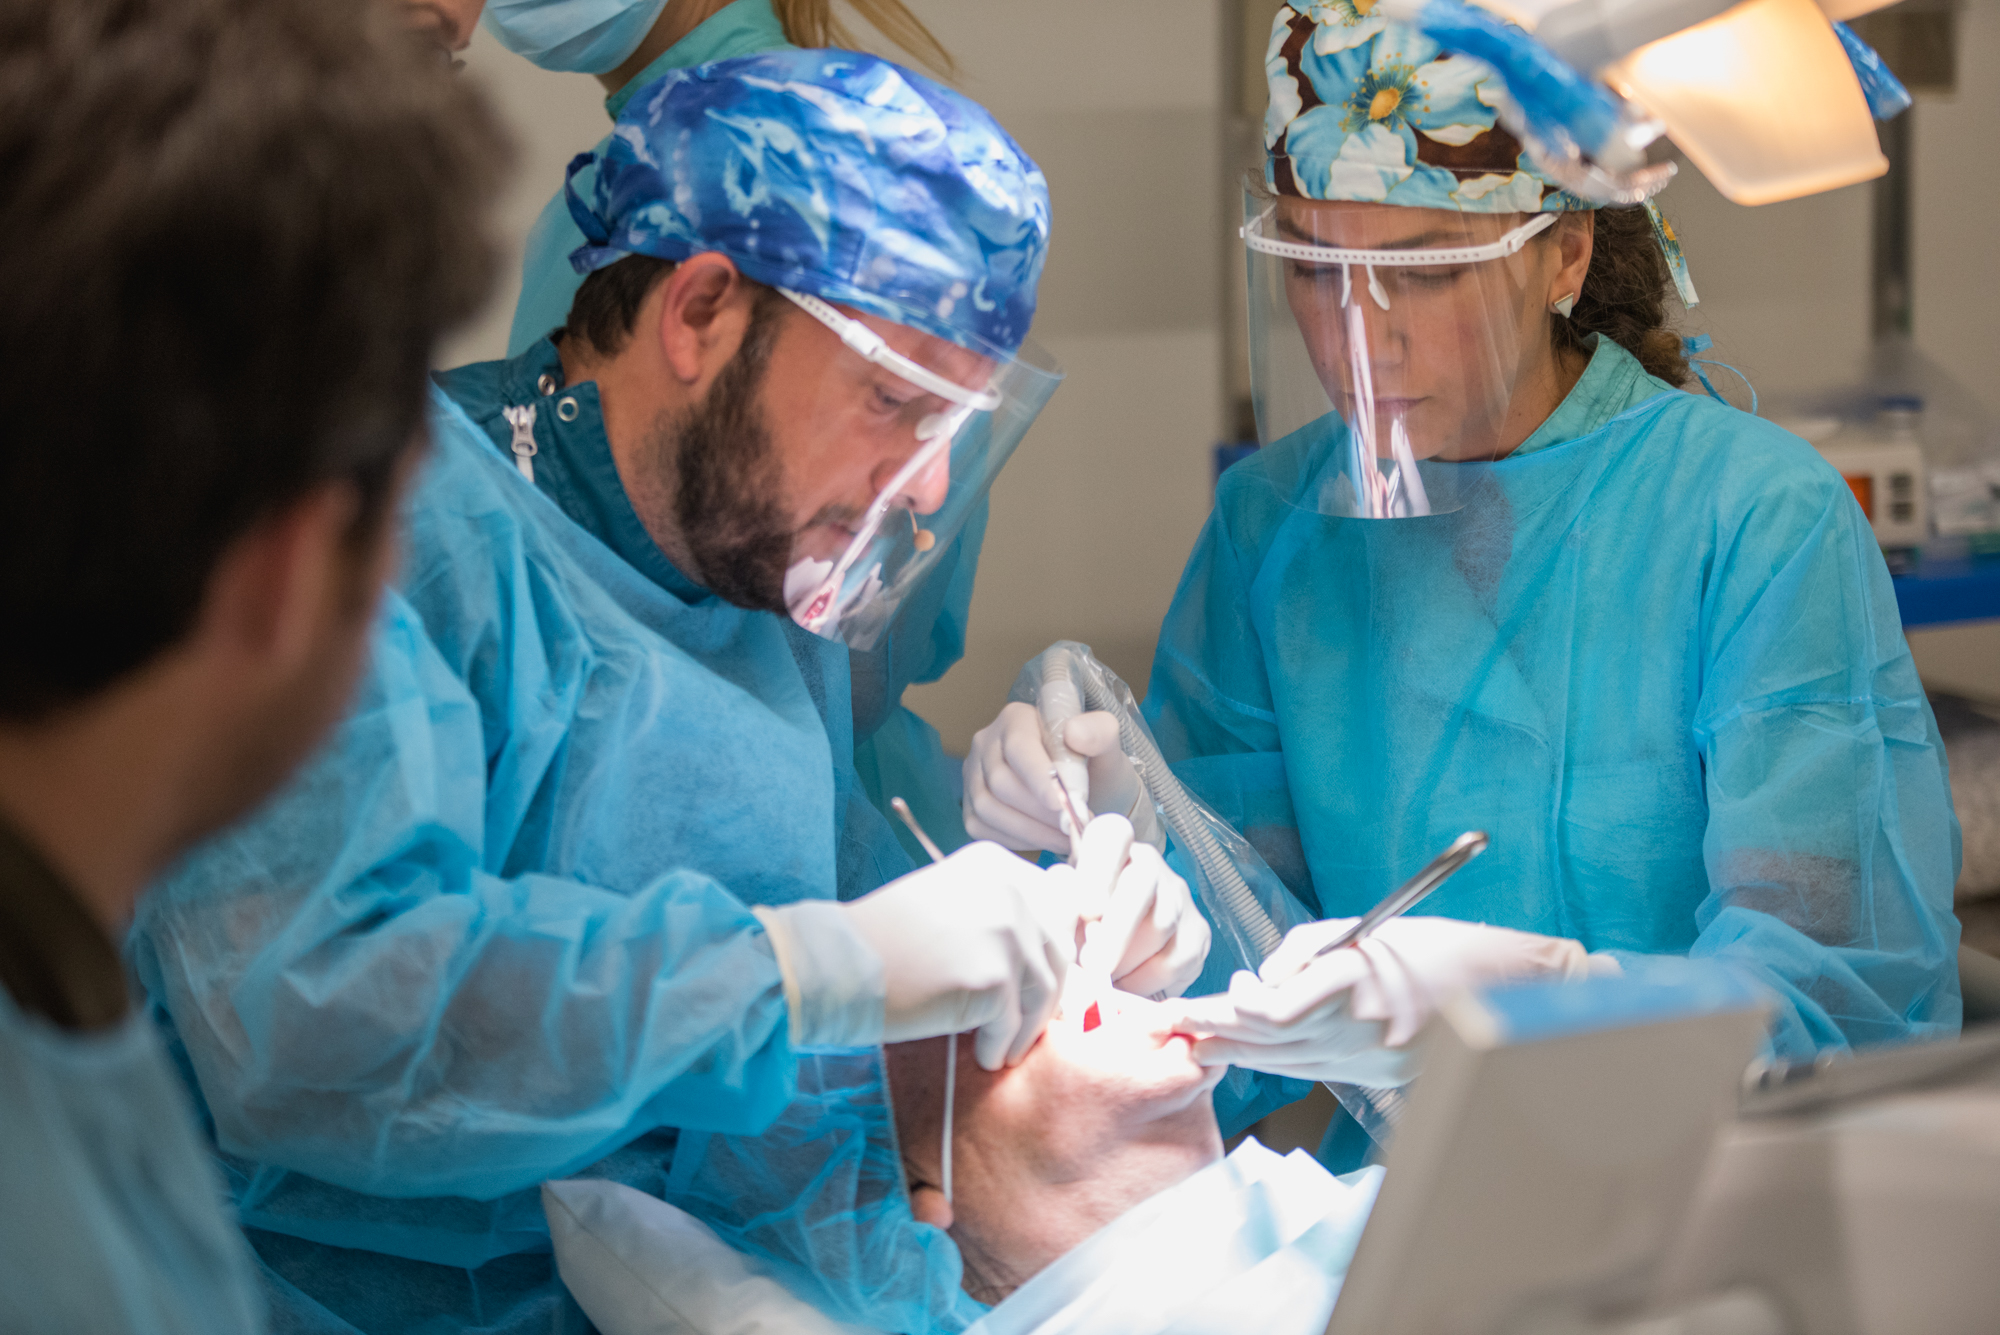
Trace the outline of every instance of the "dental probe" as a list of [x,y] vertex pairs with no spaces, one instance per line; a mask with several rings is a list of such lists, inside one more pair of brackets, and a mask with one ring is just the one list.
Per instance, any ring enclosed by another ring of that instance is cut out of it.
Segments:
[[1440,886],[1445,880],[1488,847],[1489,839],[1485,832],[1473,831],[1462,834],[1447,848],[1416,874],[1369,910],[1347,930],[1315,952],[1311,958],[1315,959],[1365,939],[1384,923],[1405,914]]
[[943,862],[946,856],[920,826],[907,802],[900,795],[891,798],[891,807],[912,833],[926,854],[935,862]]
[[[958,1035],[955,1031],[948,1035],[941,1149],[941,1190],[947,1205],[953,1200],[953,1143]],[[933,863],[942,863],[946,856],[920,826],[907,802],[900,795],[891,798],[891,807],[907,826]]]
[[946,1081],[944,1097],[941,1154],[941,1189],[947,1205],[953,1201],[953,1142],[958,1034],[954,1032],[948,1036]]
[[1072,840],[1073,844],[1071,857],[1073,863],[1077,853],[1076,842],[1080,840],[1083,830],[1091,822],[1091,814],[1078,800],[1062,773],[1060,766],[1052,766],[1050,776],[1056,783],[1066,805],[1065,813],[1073,826]]

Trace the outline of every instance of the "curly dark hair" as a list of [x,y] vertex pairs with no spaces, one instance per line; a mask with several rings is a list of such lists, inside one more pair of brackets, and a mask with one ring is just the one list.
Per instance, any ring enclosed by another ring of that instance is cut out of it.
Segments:
[[1644,208],[1604,208],[1595,211],[1593,251],[1581,291],[1569,319],[1552,318],[1551,338],[1558,351],[1588,355],[1587,339],[1593,334],[1606,336],[1630,352],[1650,374],[1675,385],[1684,385],[1690,376],[1679,333],[1668,323],[1667,298],[1673,279]]
[[26,721],[90,696],[177,643],[194,623],[217,560],[240,535],[321,485],[345,479],[363,498],[357,537],[379,526],[398,465],[422,436],[429,364],[438,335],[473,312],[484,296],[496,254],[485,221],[509,152],[495,116],[477,92],[413,42],[394,7],[371,0],[10,0],[0,7],[0,180],[0,360],[23,387],[0,438],[0,716]]

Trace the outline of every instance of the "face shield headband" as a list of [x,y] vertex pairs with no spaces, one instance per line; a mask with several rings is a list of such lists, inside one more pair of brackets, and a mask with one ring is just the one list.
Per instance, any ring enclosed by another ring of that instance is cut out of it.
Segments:
[[[780,287],[783,295],[838,336],[848,349],[921,392],[942,399],[950,406],[921,418],[915,429],[917,448],[890,478],[855,525],[854,537],[834,561],[800,555],[787,572],[783,594],[792,618],[805,629],[863,651],[875,648],[901,608],[964,525],[1063,376],[1053,362],[1028,343],[1013,357],[985,350],[995,367],[983,388],[964,386],[897,352],[876,331],[814,295]],[[918,481],[943,468],[948,483],[942,504],[921,514],[908,500]]]
[[[1264,467],[1293,474],[1282,482],[1293,502],[1326,514],[1369,519],[1413,518],[1459,509],[1491,457],[1530,345],[1524,266],[1507,262],[1559,219],[1552,213],[1534,215],[1488,242],[1441,246],[1424,243],[1434,234],[1457,235],[1498,222],[1500,217],[1388,206],[1338,213],[1324,205],[1300,203],[1284,218],[1280,201],[1249,193],[1242,236],[1248,265],[1253,394],[1262,444],[1278,448]],[[1357,239],[1415,237],[1409,244],[1341,244]]]

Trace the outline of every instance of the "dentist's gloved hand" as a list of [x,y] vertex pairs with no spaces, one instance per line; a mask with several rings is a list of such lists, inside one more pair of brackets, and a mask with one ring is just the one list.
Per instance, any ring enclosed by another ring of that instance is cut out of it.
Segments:
[[1609,957],[1588,955],[1578,942],[1443,918],[1407,917],[1387,922],[1362,943],[1313,959],[1314,952],[1352,925],[1353,919],[1324,920],[1294,928],[1256,974],[1237,973],[1226,995],[1179,1003],[1175,1030],[1196,1037],[1195,1057],[1204,1064],[1231,1064],[1292,1077],[1378,1087],[1404,1084],[1416,1074],[1416,1056],[1407,1045],[1441,1003],[1462,990],[1540,977],[1571,979],[1619,970]]
[[[1040,714],[1033,705],[1017,702],[1006,705],[993,723],[975,734],[964,767],[964,814],[967,833],[1017,849],[1045,849],[1065,856],[1070,852],[1070,841],[1060,828],[1061,791],[1050,773],[1053,763],[1045,742]],[[1089,773],[1088,803],[1093,813],[1122,815],[1141,829],[1148,842],[1159,844],[1158,822],[1136,770],[1120,747],[1116,717],[1106,711],[1079,713],[1064,726],[1062,741],[1075,756],[1085,759]]]
[[1074,869],[1062,866],[1050,869],[1058,884],[1075,886],[1086,922],[1078,964],[1094,973],[1109,976],[1118,988],[1140,996],[1180,996],[1200,973],[1211,945],[1211,932],[1184,879],[1170,869],[1157,849],[1136,839],[1130,822],[1118,814],[1094,817],[1083,833]]
[[1019,1062],[1040,1036],[1054,1010],[1081,931],[1075,894],[1052,883],[1048,873],[991,843],[976,843],[853,902],[814,901],[752,909],[768,932],[784,983],[794,1047],[850,1046],[903,1041],[973,1030],[976,1057],[985,1070]]

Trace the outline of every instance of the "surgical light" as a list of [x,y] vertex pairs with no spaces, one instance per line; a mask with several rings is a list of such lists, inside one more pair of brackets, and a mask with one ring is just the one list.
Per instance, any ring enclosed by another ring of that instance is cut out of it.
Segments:
[[1810,0],[1748,0],[1718,17],[1647,44],[1606,66],[1599,77],[1623,96],[1642,105],[1665,124],[1670,138],[1727,199],[1746,205],[1770,203],[1838,188],[1882,175],[1889,168],[1879,146],[1870,110],[1846,53],[1825,14]]
[[[1880,8],[1885,0],[1492,0],[1471,2],[1533,34],[1528,41],[1586,79],[1596,81],[1625,99],[1631,130],[1660,126],[1693,164],[1735,203],[1762,204],[1829,190],[1879,176],[1888,169],[1872,124],[1908,101],[1857,39],[1836,30],[1835,23]],[[1388,5],[1450,45],[1450,0],[1389,0]],[[1599,155],[1599,162],[1648,194],[1664,181],[1641,182],[1631,168]],[[1875,100],[1879,88],[1864,92],[1863,76],[1889,85],[1888,107]],[[1624,203],[1607,189],[1602,198]]]

